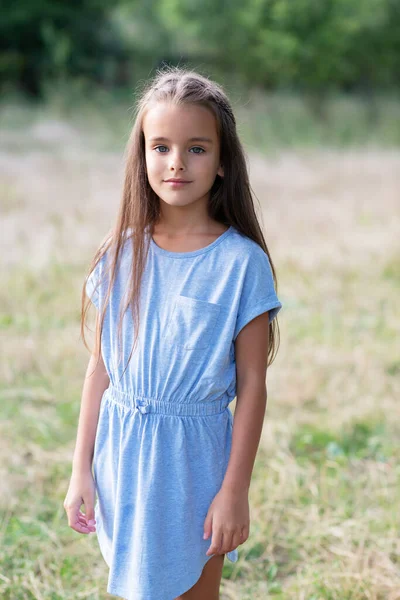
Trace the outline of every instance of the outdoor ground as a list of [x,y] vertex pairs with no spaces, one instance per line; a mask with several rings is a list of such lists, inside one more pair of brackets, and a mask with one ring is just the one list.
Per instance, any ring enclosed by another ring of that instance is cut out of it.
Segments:
[[[239,549],[238,563],[225,562],[220,600],[400,600],[400,416],[399,412],[400,372],[400,150],[366,148],[333,150],[308,147],[265,154],[250,152],[250,177],[262,209],[265,237],[277,272],[279,296],[284,306],[278,317],[281,341],[277,357],[268,372],[268,407],[250,492],[251,514],[250,537]],[[120,199],[123,171],[122,151],[129,132],[117,131],[114,145],[103,141],[101,126],[90,137],[74,122],[36,114],[0,128],[0,208],[1,212],[0,365],[0,597],[9,600],[107,599],[107,570],[94,535],[83,536],[68,528],[63,503],[69,480],[83,379],[89,356],[79,337],[81,289],[91,257],[114,217]]]

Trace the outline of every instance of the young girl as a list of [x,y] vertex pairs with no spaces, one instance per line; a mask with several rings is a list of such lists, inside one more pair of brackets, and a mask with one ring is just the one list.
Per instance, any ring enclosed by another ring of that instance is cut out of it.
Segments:
[[[124,189],[116,225],[97,251],[84,287],[97,310],[95,347],[85,378],[71,480],[64,504],[70,527],[80,533],[97,532],[100,549],[109,569],[107,592],[129,600],[218,600],[224,555],[232,562],[238,561],[238,546],[249,538],[249,485],[266,409],[266,368],[273,361],[279,334],[276,317],[282,305],[277,296],[275,271],[255,213],[244,155],[231,107],[220,85],[190,70],[171,67],[161,70],[142,93],[128,147]],[[84,324],[89,301],[83,293],[82,332],[85,345]],[[228,404],[237,397],[234,419]]]

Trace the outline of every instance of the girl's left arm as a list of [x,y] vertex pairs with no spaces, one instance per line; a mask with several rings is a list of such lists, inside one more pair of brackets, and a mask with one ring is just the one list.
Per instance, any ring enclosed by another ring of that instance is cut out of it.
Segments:
[[231,453],[222,488],[241,492],[249,490],[252,472],[261,435],[264,419],[267,401],[266,377],[269,339],[269,313],[265,312],[251,321],[241,330],[236,339],[235,344],[237,395],[233,424]]
[[212,534],[211,544],[206,554],[224,554],[234,549],[249,537],[249,507],[248,496],[252,472],[263,426],[267,399],[266,384],[266,377],[269,336],[269,314],[266,312],[253,319],[241,330],[236,339],[235,346],[237,381],[237,397],[233,423],[231,452],[223,482],[208,511],[204,524],[204,540]]

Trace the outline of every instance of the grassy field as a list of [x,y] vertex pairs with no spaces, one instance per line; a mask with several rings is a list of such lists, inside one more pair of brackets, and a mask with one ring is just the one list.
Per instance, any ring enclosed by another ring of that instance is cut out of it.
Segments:
[[[355,147],[319,146],[319,136],[274,150],[271,124],[264,123],[265,138],[256,152],[251,118],[243,112],[239,125],[250,147],[250,176],[261,207],[266,238],[278,275],[278,293],[284,305],[279,317],[281,340],[279,353],[268,374],[268,409],[250,491],[251,513],[250,537],[239,549],[240,557],[236,565],[225,561],[220,600],[400,600],[400,448],[400,394],[399,302],[400,282],[400,150],[380,147],[360,128]],[[80,535],[68,527],[63,502],[69,481],[83,379],[89,356],[79,337],[80,293],[91,256],[114,216],[119,202],[123,169],[122,152],[128,133],[129,112],[92,113],[86,108],[61,117],[58,110],[5,105],[0,115],[1,251],[0,327],[2,359],[0,363],[0,512],[0,597],[5,600],[106,599],[107,570],[94,536]]]

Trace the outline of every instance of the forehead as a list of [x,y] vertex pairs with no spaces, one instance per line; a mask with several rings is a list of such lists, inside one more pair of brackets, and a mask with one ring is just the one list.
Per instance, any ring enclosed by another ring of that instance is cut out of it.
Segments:
[[214,140],[218,139],[217,124],[215,117],[211,111],[205,107],[193,104],[184,104],[178,105],[164,102],[160,102],[150,106],[143,117],[142,128],[146,139],[153,137],[164,137],[170,140],[181,140],[198,137],[208,137]]

